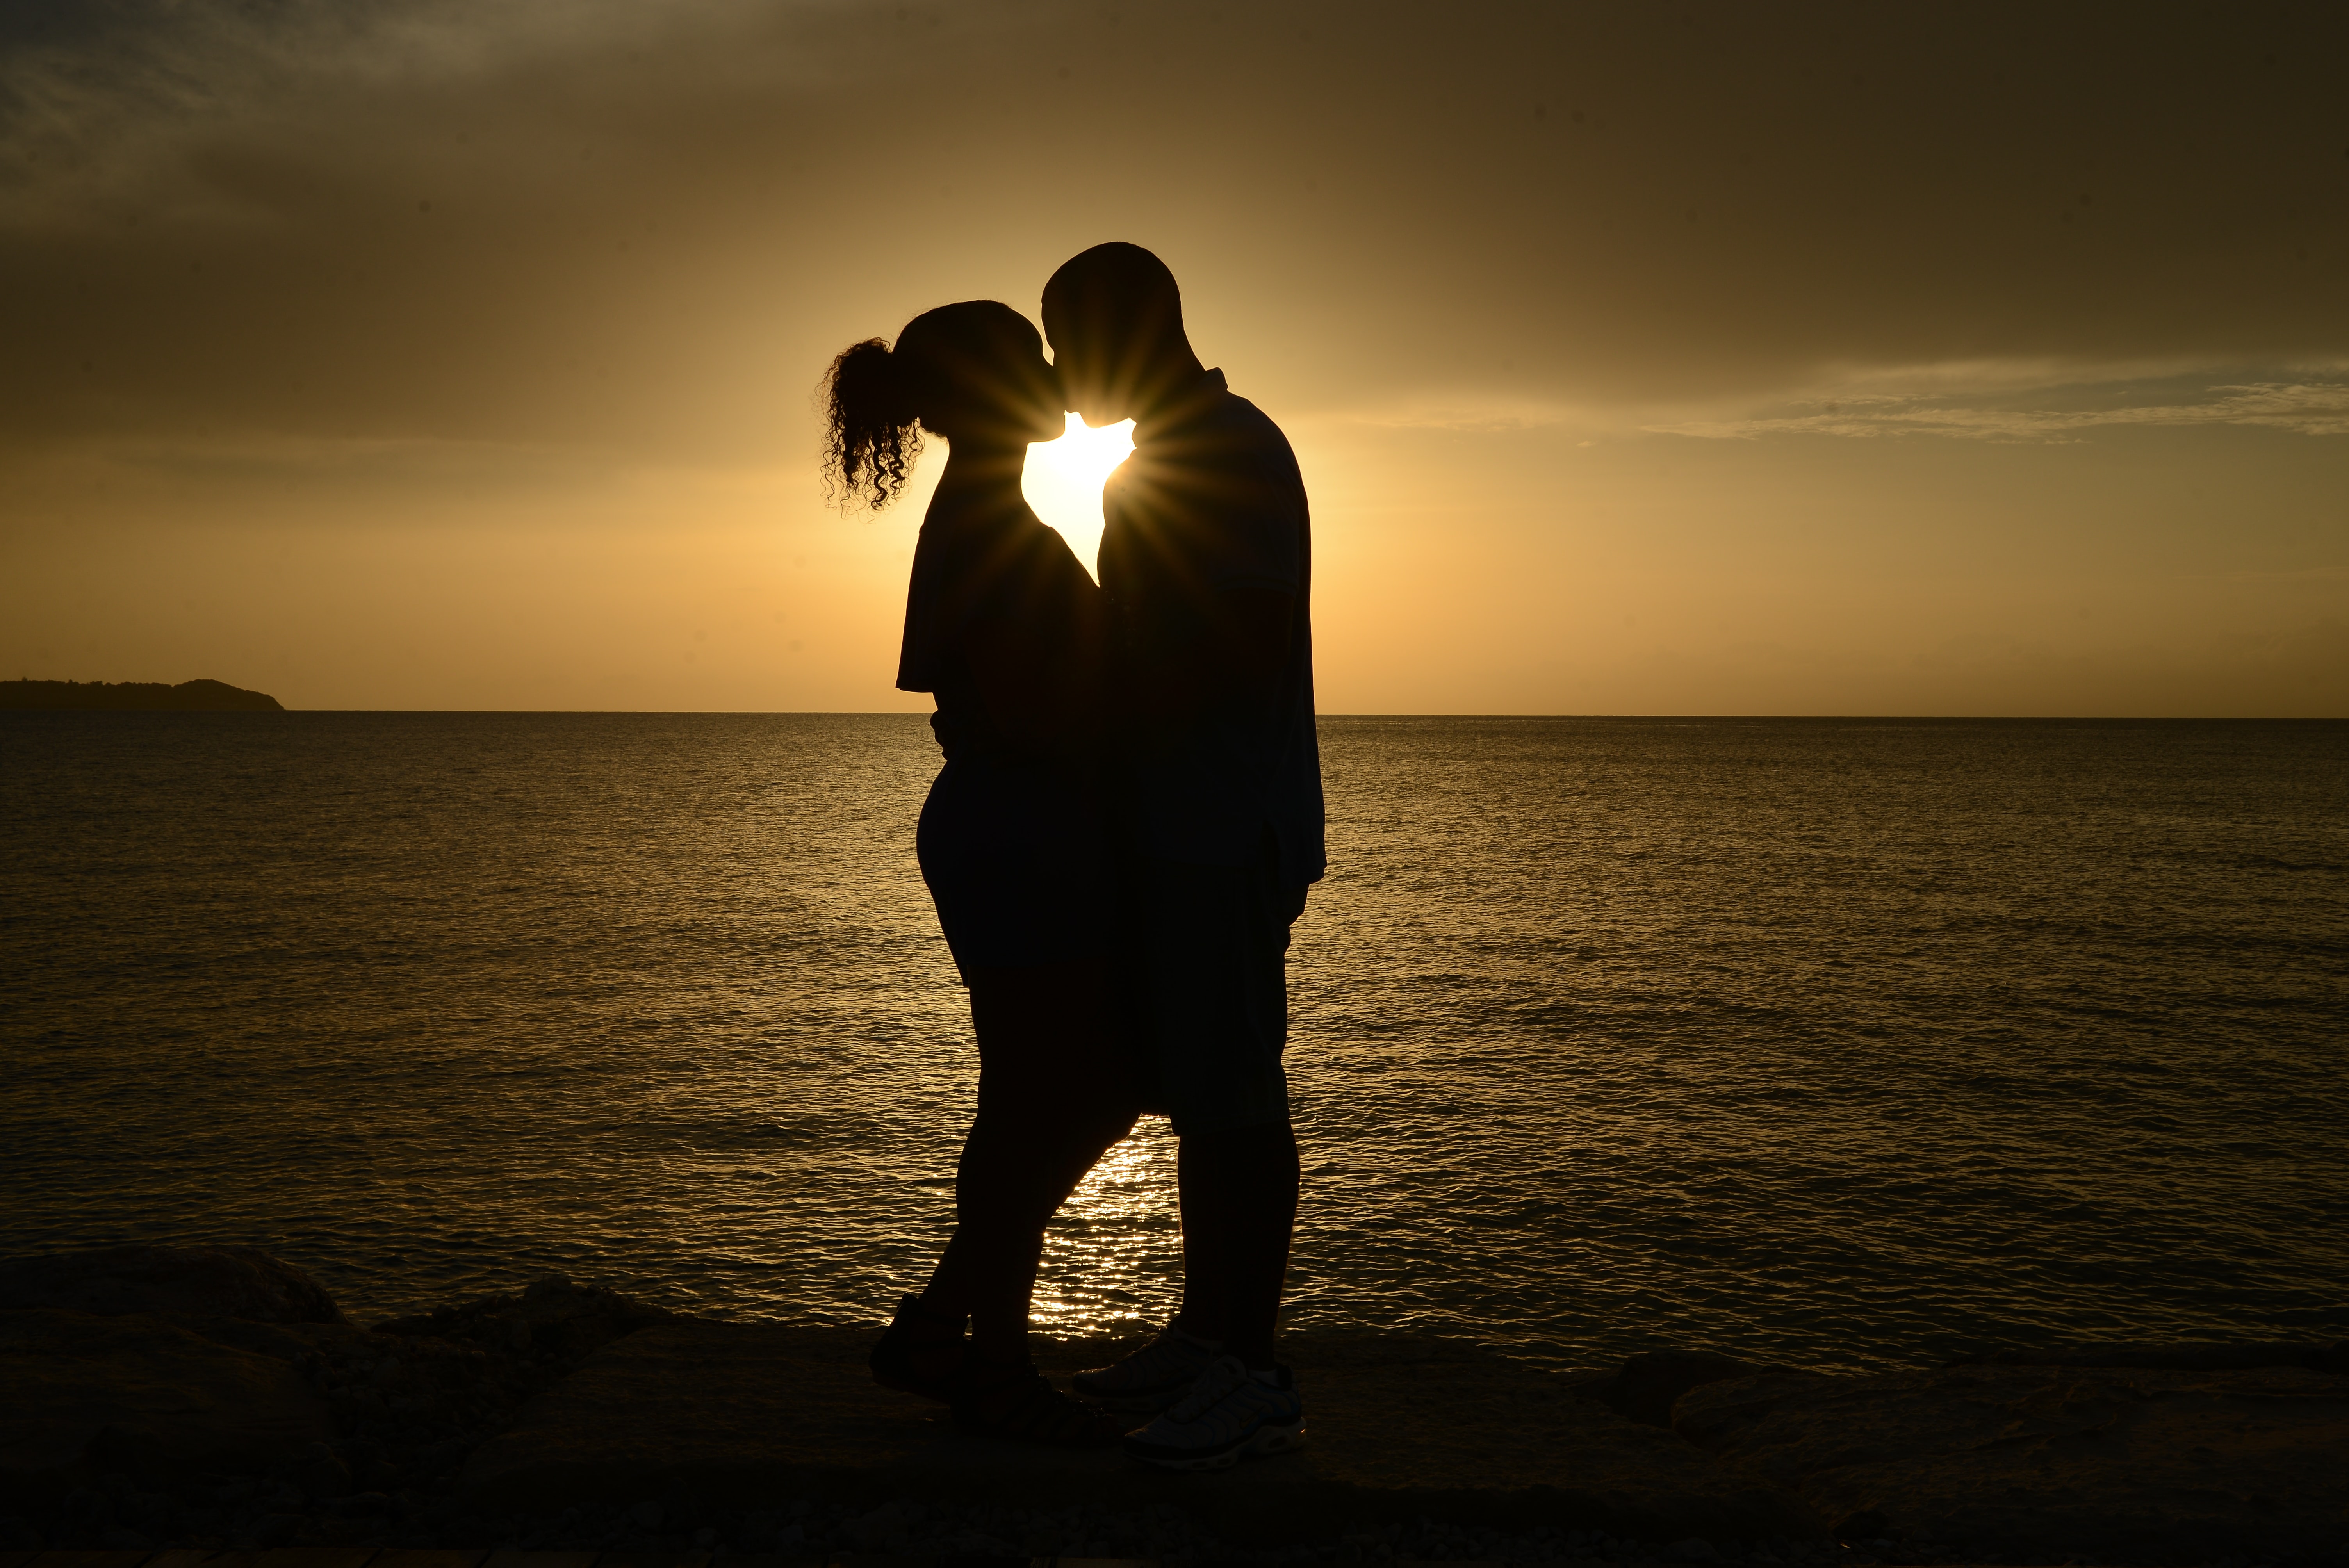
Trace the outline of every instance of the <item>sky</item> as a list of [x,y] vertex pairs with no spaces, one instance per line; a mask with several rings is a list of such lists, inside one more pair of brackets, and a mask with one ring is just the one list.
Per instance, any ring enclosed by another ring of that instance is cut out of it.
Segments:
[[[1312,492],[1319,702],[1323,712],[2349,717],[2349,8],[2316,5],[1092,3],[502,0],[212,5],[127,0],[0,11],[0,676],[119,680],[226,679],[304,708],[926,709],[892,687],[905,575],[928,483],[879,515],[828,511],[817,473],[816,381],[834,353],[947,301],[992,296],[1030,314],[1061,260],[1110,238],[1149,245],[1181,279],[1195,346],[1289,433]],[[1030,493],[1090,563],[1111,434],[1034,449]]]

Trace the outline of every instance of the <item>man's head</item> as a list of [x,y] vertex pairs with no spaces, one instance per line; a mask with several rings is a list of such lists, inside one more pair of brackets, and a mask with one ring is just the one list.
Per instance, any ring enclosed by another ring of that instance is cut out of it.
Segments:
[[1063,264],[1045,285],[1042,305],[1046,336],[1052,346],[1070,407],[1096,427],[1146,415],[1171,393],[1196,378],[1202,369],[1185,333],[1179,291],[1172,273],[1155,254],[1130,242],[1109,242],[1088,249]]

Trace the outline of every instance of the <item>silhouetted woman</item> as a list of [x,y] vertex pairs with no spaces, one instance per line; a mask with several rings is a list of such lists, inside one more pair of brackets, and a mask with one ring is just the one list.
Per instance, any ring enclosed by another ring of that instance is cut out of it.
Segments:
[[934,731],[947,758],[920,815],[916,851],[947,942],[968,986],[981,1065],[978,1111],[958,1163],[956,1232],[925,1291],[905,1298],[870,1359],[878,1382],[949,1402],[964,1429],[1085,1447],[1116,1440],[1119,1427],[1054,1391],[1027,1358],[1028,1312],[1047,1222],[1083,1175],[1133,1123],[1108,968],[1112,903],[1094,761],[1106,614],[1099,591],[1061,537],[1029,509],[1019,488],[1027,446],[1063,433],[1063,399],[1035,326],[1002,304],[968,301],[926,312],[906,325],[893,349],[876,338],[843,352],[831,369],[828,479],[853,500],[879,509],[902,491],[924,432],[946,439],[950,453],[916,545],[897,686],[935,694]]

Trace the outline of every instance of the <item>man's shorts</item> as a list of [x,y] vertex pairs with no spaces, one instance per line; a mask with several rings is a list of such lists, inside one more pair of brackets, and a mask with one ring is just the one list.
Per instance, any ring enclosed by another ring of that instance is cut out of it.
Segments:
[[1217,866],[1144,860],[1131,869],[1132,920],[1136,941],[1133,982],[1145,1109],[1167,1114],[1176,1133],[1220,1131],[1286,1122],[1289,1109],[1282,1061],[1287,1028],[1285,965],[1291,924],[1303,906],[1303,888],[1283,888],[1269,856],[1252,866]]

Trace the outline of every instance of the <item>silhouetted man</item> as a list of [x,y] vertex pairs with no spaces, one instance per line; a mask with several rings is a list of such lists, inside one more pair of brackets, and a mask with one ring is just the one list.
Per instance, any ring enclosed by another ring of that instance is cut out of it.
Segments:
[[1176,1132],[1186,1280],[1181,1313],[1154,1342],[1111,1367],[1079,1376],[1078,1392],[1123,1408],[1161,1412],[1124,1441],[1135,1458],[1177,1469],[1214,1469],[1302,1442],[1304,1409],[1291,1373],[1275,1359],[1274,1328],[1299,1193],[1299,1161],[1280,1057],[1286,1038],[1285,952],[1309,884],[1323,874],[1323,808],[1314,724],[1309,618],[1310,546],[1307,500],[1295,457],[1279,428],[1200,362],[1185,337],[1176,282],[1156,255],[1114,242],[1087,250],[1056,272],[1043,294],[1044,322],[1071,407],[1096,426],[1134,418],[1135,451],[1105,485],[1099,578],[1122,623],[1123,661],[1118,677],[1133,799],[1131,869],[1143,1057],[1153,1108],[1166,1111]]

